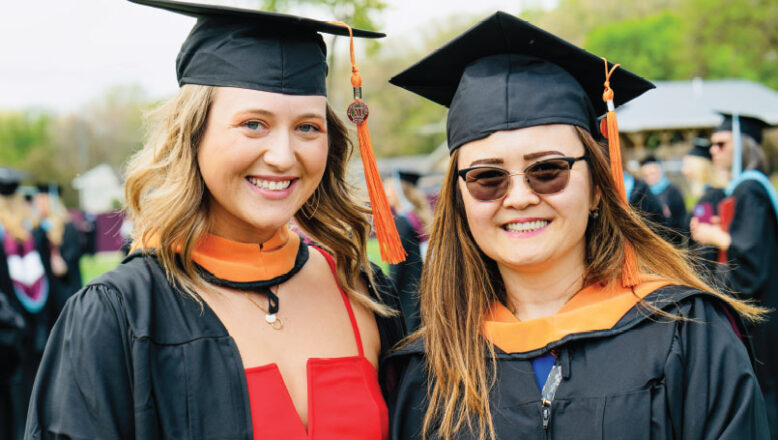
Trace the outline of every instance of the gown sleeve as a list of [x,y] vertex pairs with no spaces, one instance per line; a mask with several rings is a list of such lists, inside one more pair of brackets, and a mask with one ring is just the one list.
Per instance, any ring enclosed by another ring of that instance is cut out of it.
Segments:
[[774,262],[769,261],[769,248],[778,242],[776,235],[776,221],[770,200],[766,192],[759,183],[752,181],[745,181],[738,186],[734,192],[735,202],[734,216],[729,227],[731,243],[727,253],[728,267],[722,267],[723,278],[729,287],[744,298],[763,300],[755,296],[768,278],[770,272],[774,267]]
[[680,321],[665,369],[668,382],[668,414],[673,420],[675,438],[708,440],[719,439],[769,439],[769,431],[764,400],[754,373],[747,350],[734,330],[734,312],[709,299],[698,297],[691,301],[688,313],[683,314],[692,321]]
[[133,439],[133,398],[132,394],[129,333],[117,292],[109,287],[99,284],[86,287],[69,300],[52,331],[37,374],[28,411],[25,439]]

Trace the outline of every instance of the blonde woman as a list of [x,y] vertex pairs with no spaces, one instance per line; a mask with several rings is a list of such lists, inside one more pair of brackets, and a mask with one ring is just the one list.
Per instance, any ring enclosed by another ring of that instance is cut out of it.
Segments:
[[[392,314],[396,301],[380,271],[371,271],[365,249],[370,227],[361,204],[352,198],[345,182],[346,165],[352,150],[345,127],[327,105],[325,47],[318,31],[349,36],[349,28],[297,17],[224,7],[155,0],[137,2],[199,17],[176,60],[181,91],[153,113],[150,139],[129,165],[125,193],[134,226],[135,251],[118,267],[96,280],[69,300],[55,328],[37,378],[25,438],[67,438],[338,439],[381,439],[387,437],[388,419],[377,369],[379,357],[403,336],[401,318]],[[292,218],[320,245],[308,246],[286,227]],[[354,29],[355,36],[381,36]]]
[[36,213],[40,220],[41,228],[45,233],[50,245],[50,252],[52,303],[50,318],[52,325],[58,316],[67,299],[82,287],[82,281],[80,269],[80,258],[82,254],[82,246],[78,231],[73,224],[61,198],[62,190],[61,186],[55,183],[38,183],[37,192],[33,199],[33,203]]
[[[11,405],[2,411],[10,417],[0,430],[1,435],[6,429],[13,433],[10,438],[18,438],[24,430],[25,413],[37,368],[46,343],[49,327],[49,318],[51,310],[50,290],[49,244],[24,197],[17,190],[21,181],[27,175],[8,168],[0,168],[0,294],[5,297],[12,311],[5,311],[6,319],[11,315],[20,318],[22,329],[8,321],[4,326],[9,337],[18,340],[19,368],[14,372],[9,365],[6,374],[13,376],[0,379],[0,388],[5,387],[11,397]],[[14,363],[12,355],[0,362]],[[0,390],[0,405],[4,404],[2,396],[4,392]]]
[[[652,84],[520,19],[501,12],[491,16],[393,78],[392,82],[449,107],[447,130],[451,159],[438,204],[420,291],[422,327],[413,339],[393,354],[386,364],[403,370],[391,411],[393,439],[672,439],[766,438],[768,434],[764,404],[745,345],[740,339],[738,315],[758,319],[762,310],[715,291],[700,280],[680,253],[654,233],[628,205],[623,182],[614,107],[644,93]],[[603,128],[611,147],[606,148],[596,141]],[[606,113],[602,127],[596,118]]]

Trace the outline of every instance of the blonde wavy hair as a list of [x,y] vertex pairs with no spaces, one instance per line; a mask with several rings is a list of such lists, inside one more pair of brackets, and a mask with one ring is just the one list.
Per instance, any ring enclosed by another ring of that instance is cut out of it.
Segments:
[[[429,387],[430,404],[425,415],[423,426],[424,439],[436,427],[436,438],[448,440],[464,429],[480,440],[495,438],[489,396],[496,370],[494,347],[482,337],[481,328],[488,310],[495,301],[506,302],[505,288],[495,262],[484,254],[474,240],[468,226],[457,174],[458,150],[452,156],[436,210],[429,248],[420,286],[422,328],[409,339],[423,337],[430,380]],[[709,292],[729,304],[747,320],[759,321],[766,310],[722,293],[707,284],[695,271],[689,257],[661,238],[632,210],[622,206],[611,176],[607,148],[597,142],[583,129],[575,128],[585,148],[593,186],[601,191],[600,216],[590,220],[586,233],[585,270],[583,284],[620,282],[625,241],[633,245],[641,273],[667,279],[675,283]],[[658,311],[648,304],[649,314]],[[486,346],[490,356],[483,356]]]
[[23,242],[30,238],[32,228],[37,227],[37,222],[33,215],[31,210],[25,201],[23,195],[18,193],[6,196],[0,195],[0,223],[4,229],[6,234],[18,241]]
[[[181,87],[177,95],[147,115],[149,137],[143,148],[132,157],[128,165],[125,191],[128,213],[134,225],[133,236],[135,247],[149,252],[143,243],[156,243],[156,255],[170,282],[199,302],[198,289],[207,289],[206,283],[198,274],[191,259],[191,254],[200,237],[208,231],[208,193],[197,163],[198,146],[204,132],[209,109],[214,97],[215,87],[188,84]],[[393,313],[390,309],[357,290],[360,274],[365,267],[371,284],[372,280],[366,245],[371,227],[366,217],[370,210],[352,197],[353,190],[346,182],[347,164],[353,151],[353,146],[345,126],[328,105],[327,115],[329,151],[324,176],[312,195],[294,216],[296,223],[314,239],[334,255],[337,263],[337,281],[353,300],[383,315]]]
[[71,221],[70,216],[60,197],[53,197],[48,194],[46,194],[48,206],[47,212],[40,212],[41,220],[45,218],[50,222],[50,229],[46,230],[46,235],[50,243],[51,243],[58,247],[63,244],[63,237],[66,224]]

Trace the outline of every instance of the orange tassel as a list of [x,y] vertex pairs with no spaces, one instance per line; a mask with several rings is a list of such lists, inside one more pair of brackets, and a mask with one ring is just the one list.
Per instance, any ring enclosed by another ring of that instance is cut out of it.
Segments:
[[355,61],[353,35],[351,27],[341,22],[331,22],[348,28],[350,36],[350,50],[352,69],[351,80],[354,92],[354,100],[346,112],[350,120],[356,124],[357,128],[358,140],[373,217],[374,227],[379,244],[382,260],[391,264],[396,264],[404,261],[407,255],[402,245],[383,186],[381,177],[378,171],[367,123],[369,111],[367,106],[362,99],[362,79]]
[[[614,104],[613,103],[614,93],[610,86],[610,78],[613,73],[620,65],[616,64],[609,72],[607,60],[603,59],[605,62],[605,67],[606,79],[604,84],[605,88],[603,95],[603,101],[608,104],[608,110],[601,129],[608,140],[611,172],[617,192],[624,206],[629,208],[629,204],[624,183],[620,143],[617,120]],[[639,284],[639,273],[634,249],[631,243],[627,241],[625,243],[625,253],[624,260],[622,264],[622,287],[631,287]]]

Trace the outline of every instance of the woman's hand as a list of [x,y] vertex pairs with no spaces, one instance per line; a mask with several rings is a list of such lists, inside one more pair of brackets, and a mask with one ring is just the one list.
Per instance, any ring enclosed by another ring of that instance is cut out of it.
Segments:
[[731,236],[720,227],[720,218],[715,216],[711,219],[713,223],[704,223],[693,217],[690,223],[690,230],[692,239],[699,243],[707,245],[712,245],[723,251],[727,251],[731,243]]

